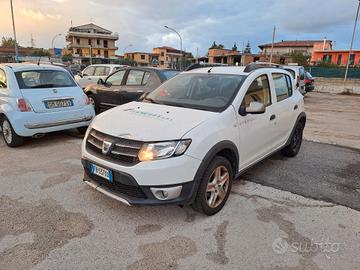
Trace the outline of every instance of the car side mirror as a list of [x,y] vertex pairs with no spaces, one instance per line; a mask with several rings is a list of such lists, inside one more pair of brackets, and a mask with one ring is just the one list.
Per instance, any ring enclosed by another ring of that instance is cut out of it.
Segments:
[[247,114],[260,114],[265,113],[266,109],[265,105],[263,103],[254,101],[250,103],[248,107],[242,106],[241,106],[239,111],[240,115],[244,116]]
[[97,84],[102,85],[106,84],[105,83],[103,79],[101,77],[97,82]]
[[78,73],[77,71],[77,75],[82,78],[83,78],[83,75],[81,71],[79,71]]

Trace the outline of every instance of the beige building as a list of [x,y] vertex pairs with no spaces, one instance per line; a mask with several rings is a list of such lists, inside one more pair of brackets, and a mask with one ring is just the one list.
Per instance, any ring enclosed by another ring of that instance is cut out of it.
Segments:
[[259,56],[258,55],[250,54],[243,54],[238,51],[235,50],[215,48],[211,49],[211,47],[208,51],[208,63],[213,64],[235,65],[246,65],[252,62],[258,61],[259,60]]
[[180,67],[181,51],[171,47],[165,46],[161,46],[163,47],[159,47],[153,48],[153,54],[158,56],[158,66],[161,68],[165,68],[180,69]]
[[67,47],[72,53],[75,62],[78,62],[83,64],[98,63],[110,63],[117,58],[115,56],[115,52],[118,48],[115,43],[119,38],[117,33],[113,33],[110,31],[96,25],[92,23],[73,27],[72,26],[69,30],[66,37],[66,41],[69,43]]
[[158,57],[156,54],[145,52],[129,52],[124,54],[124,58],[129,59],[134,61],[140,66],[157,66],[158,64]]

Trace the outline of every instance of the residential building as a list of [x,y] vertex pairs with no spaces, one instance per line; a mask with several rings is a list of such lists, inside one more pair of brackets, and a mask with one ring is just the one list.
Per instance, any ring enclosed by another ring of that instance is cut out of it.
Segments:
[[124,54],[124,58],[130,59],[134,61],[140,66],[157,66],[158,64],[158,55],[156,54],[145,52],[128,52]]
[[360,66],[360,50],[353,50],[350,56],[350,59],[349,56],[349,50],[314,50],[312,54],[311,63],[313,65],[315,65],[321,62],[325,62],[341,66],[345,66],[347,65],[348,57],[349,59],[349,64],[351,66]]
[[226,49],[214,48],[210,48],[208,51],[208,62],[211,64],[217,63],[217,64],[238,65],[246,65],[249,63],[254,62],[259,60],[259,56],[255,54],[243,54],[238,51],[234,50]]
[[157,58],[158,62],[158,66],[161,68],[165,68],[180,69],[181,64],[180,66],[181,58],[183,52],[183,62],[186,62],[188,59],[190,62],[193,57],[191,53],[183,51],[181,54],[180,50],[171,47],[165,46],[161,46],[163,47],[159,47],[153,48],[153,55],[158,57]]
[[72,53],[75,62],[78,62],[79,64],[102,63],[110,63],[114,60],[116,60],[115,53],[118,48],[115,43],[119,38],[117,33],[112,33],[112,32],[94,24],[91,23],[70,28],[67,34],[66,39],[69,43],[67,47]]
[[[313,50],[321,48],[323,50],[332,50],[332,41],[324,39],[325,40],[305,40],[287,41],[283,41],[274,43],[273,51],[273,55],[288,55],[294,52],[299,52],[304,54],[311,55]],[[261,50],[260,54],[265,55],[270,55],[271,53],[272,43],[264,44],[258,46]]]

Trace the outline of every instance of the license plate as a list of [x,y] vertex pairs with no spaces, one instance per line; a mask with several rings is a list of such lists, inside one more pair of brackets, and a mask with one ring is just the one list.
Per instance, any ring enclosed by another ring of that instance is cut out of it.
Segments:
[[101,177],[109,181],[109,182],[113,182],[113,178],[112,171],[101,167],[97,165],[91,163],[90,166],[90,170],[91,174],[93,174]]
[[65,107],[69,107],[73,106],[73,101],[70,99],[66,100],[58,100],[46,101],[45,104],[46,108],[49,109],[60,108]]

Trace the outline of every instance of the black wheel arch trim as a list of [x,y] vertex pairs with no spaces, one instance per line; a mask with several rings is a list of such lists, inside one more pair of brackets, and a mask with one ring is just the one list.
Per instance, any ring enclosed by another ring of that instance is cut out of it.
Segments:
[[302,128],[305,128],[306,120],[306,114],[305,112],[301,112],[298,116],[293,128],[287,141],[285,145],[285,147],[289,145],[291,143],[291,139],[299,122],[303,120],[304,122],[304,127]]
[[199,188],[202,177],[205,172],[206,169],[215,156],[216,156],[221,152],[224,150],[228,150],[232,151],[235,155],[235,162],[229,161],[233,167],[233,173],[234,177],[238,174],[239,162],[239,155],[237,147],[233,142],[227,140],[216,143],[210,150],[209,150],[203,159],[196,173],[194,178],[194,182],[191,199],[190,198],[190,203],[193,203],[194,201]]

